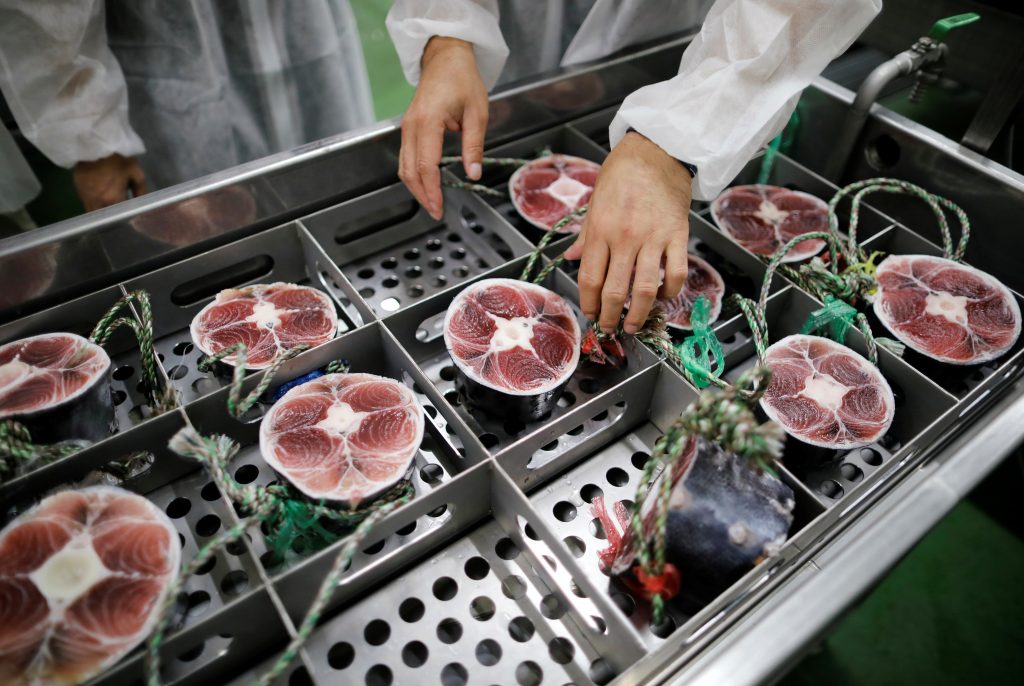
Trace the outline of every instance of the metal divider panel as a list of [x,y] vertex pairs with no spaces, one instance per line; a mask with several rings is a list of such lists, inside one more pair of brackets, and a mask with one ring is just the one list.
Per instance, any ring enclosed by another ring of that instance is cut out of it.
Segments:
[[444,216],[441,222],[434,221],[416,202],[402,185],[394,185],[362,198],[307,216],[302,221],[351,282],[371,310],[379,317],[383,317],[496,267],[508,260],[526,253],[530,246],[490,208],[471,193],[444,188]]
[[[560,126],[533,135],[526,138],[485,151],[486,156],[531,159],[539,157],[545,151],[579,157],[601,164],[607,155],[606,151],[569,126]],[[481,195],[482,199],[532,243],[536,244],[545,232],[522,218],[514,206],[508,194],[508,181],[517,168],[501,166],[484,166],[482,178],[477,183],[502,192],[504,197]],[[461,164],[452,164],[446,168],[453,176],[461,181],[468,181]]]
[[[878,441],[866,447],[843,451],[814,447],[788,436],[784,449],[783,462],[826,506],[830,506],[863,482],[868,483],[882,465],[928,441],[940,427],[936,421],[955,405],[955,399],[898,357],[879,348],[879,369],[893,390],[895,401],[895,416],[889,431]],[[804,292],[791,286],[769,298],[767,312],[768,329],[771,336],[769,343],[799,332],[811,312],[820,307],[820,303]],[[726,380],[733,381],[757,362],[752,343],[727,359]],[[851,329],[847,336],[846,345],[864,357],[868,354],[861,331]]]

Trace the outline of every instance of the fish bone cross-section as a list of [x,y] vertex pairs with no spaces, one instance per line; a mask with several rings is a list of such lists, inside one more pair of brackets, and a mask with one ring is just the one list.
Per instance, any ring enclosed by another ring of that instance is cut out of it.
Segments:
[[0,683],[10,686],[49,686],[81,683],[115,663],[146,637],[156,620],[168,588],[178,572],[181,554],[179,536],[165,515],[145,498],[115,487],[97,487],[53,495],[17,518],[0,535]]

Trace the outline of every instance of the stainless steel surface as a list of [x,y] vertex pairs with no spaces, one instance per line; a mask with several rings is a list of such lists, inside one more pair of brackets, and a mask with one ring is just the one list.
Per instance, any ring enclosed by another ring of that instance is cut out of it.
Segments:
[[[897,393],[897,418],[887,436],[867,449],[830,455],[789,441],[781,474],[797,494],[796,518],[787,544],[705,607],[673,606],[671,623],[652,628],[646,611],[599,571],[595,555],[605,542],[589,508],[597,494],[610,501],[631,498],[644,461],[662,430],[699,392],[647,350],[631,344],[629,365],[619,371],[581,367],[561,405],[543,421],[512,427],[466,408],[455,391],[437,322],[456,292],[475,279],[518,274],[536,236],[503,204],[447,190],[445,218],[432,222],[393,181],[394,129],[390,128],[309,148],[132,205],[139,211],[244,181],[263,185],[253,224],[181,249],[151,250],[128,225],[82,223],[57,230],[61,251],[79,242],[102,253],[113,282],[77,299],[65,299],[58,288],[13,309],[39,310],[0,327],[0,342],[48,329],[84,330],[126,287],[152,291],[161,367],[183,395],[184,409],[154,418],[122,412],[120,432],[80,453],[0,485],[6,512],[20,509],[55,487],[94,475],[105,462],[140,450],[154,455],[152,466],[124,484],[165,507],[183,536],[186,557],[238,516],[202,468],[169,452],[166,441],[187,419],[203,432],[227,434],[242,446],[231,471],[240,482],[267,483],[277,478],[259,457],[256,439],[263,403],[239,420],[228,416],[223,376],[198,374],[186,329],[191,318],[220,288],[278,279],[308,284],[331,295],[343,317],[342,335],[285,363],[279,379],[292,379],[342,357],[355,369],[396,377],[417,393],[429,419],[411,478],[417,497],[384,519],[357,555],[306,650],[278,683],[608,683],[653,683],[693,678],[708,683],[754,683],[776,675],[1024,435],[1024,347],[1020,344],[993,365],[952,370],[913,356],[901,360],[883,351],[880,368]],[[175,629],[164,645],[169,683],[249,683],[282,649],[341,545],[277,561],[258,527],[189,584]],[[990,203],[978,212],[970,261],[1015,286],[1021,275],[1001,271],[1009,230],[988,220],[1024,206],[1024,184],[1018,176],[875,106],[864,129],[867,139],[881,131],[899,140],[907,178],[937,170],[958,176],[918,181],[968,206],[973,189],[991,189]],[[608,85],[607,97],[557,117],[537,104],[536,92],[528,87],[509,95],[503,154],[532,154],[546,145],[601,161],[606,151],[607,105],[629,88],[629,78],[650,78],[678,56],[679,44],[585,71]],[[770,182],[829,197],[836,187],[818,175],[852,94],[820,80],[800,104],[806,117],[793,157],[778,157]],[[868,247],[895,252],[938,253],[926,216],[885,199],[865,209],[862,234]],[[695,206],[689,248],[720,266],[729,289],[752,296],[763,273],[763,263],[715,229]],[[773,285],[767,313],[773,339],[796,331],[819,302],[781,278]],[[728,379],[753,362],[752,338],[741,316],[727,311],[714,328],[725,347]],[[94,682],[133,685],[143,674],[138,650]],[[576,306],[577,292],[569,265],[545,282]],[[119,364],[137,367],[129,338],[110,343]],[[89,264],[65,283],[79,289],[100,273]],[[121,381],[126,406],[140,401],[133,377]],[[755,158],[736,181],[749,183],[761,162]],[[312,178],[314,188],[287,188],[287,183]],[[853,331],[850,346],[863,353],[863,337]],[[856,157],[847,173],[867,174]],[[263,377],[258,371],[244,381],[249,390]],[[572,239],[562,239],[547,252],[552,257]],[[0,244],[0,254],[17,254],[10,244]],[[262,209],[271,195],[278,210]]]

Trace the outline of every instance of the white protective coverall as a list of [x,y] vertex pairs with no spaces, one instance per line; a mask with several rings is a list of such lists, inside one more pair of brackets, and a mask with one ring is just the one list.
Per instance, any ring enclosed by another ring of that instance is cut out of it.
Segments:
[[[698,167],[692,190],[694,199],[711,200],[729,183],[755,153],[784,127],[803,89],[837,56],[847,49],[881,9],[881,0],[717,0],[705,18],[699,35],[685,51],[677,77],[638,89],[624,100],[610,127],[611,144],[615,145],[631,126],[674,157]],[[699,0],[591,0],[589,11],[560,60],[551,59],[562,48],[564,31],[581,5],[569,1],[545,3],[487,0],[396,0],[386,22],[409,81],[417,84],[422,52],[432,35],[449,36],[472,43],[481,76],[489,89],[505,77],[506,61],[510,60],[515,79],[527,76],[516,56],[525,49],[540,69],[598,59],[626,46],[687,28],[705,5]],[[523,46],[511,41],[511,53],[504,39],[513,37],[530,42]],[[523,22],[513,32],[505,28],[506,23]]]
[[171,185],[375,121],[370,90],[355,19],[346,0],[0,0],[0,87],[24,136],[56,164],[66,167],[115,154],[138,156],[151,188]]

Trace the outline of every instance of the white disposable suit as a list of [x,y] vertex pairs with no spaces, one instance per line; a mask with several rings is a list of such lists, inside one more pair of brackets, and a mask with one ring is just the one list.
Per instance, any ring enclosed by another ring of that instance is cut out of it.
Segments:
[[168,186],[374,121],[369,85],[355,19],[346,0],[0,0],[0,87],[24,136],[56,164],[66,167],[118,153],[127,156],[138,155],[151,187]]
[[[881,0],[717,0],[708,12],[698,35],[684,53],[677,77],[640,88],[624,100],[609,129],[612,146],[632,127],[673,156],[698,167],[693,187],[694,199],[711,200],[731,181],[753,154],[784,127],[801,93],[831,60],[847,49],[881,9]],[[455,37],[472,43],[482,78],[488,87],[544,69],[597,59],[629,45],[687,28],[698,20],[706,4],[698,0],[608,0],[537,2],[482,0],[397,0],[386,22],[409,81],[418,82],[420,58],[427,41],[434,35]]]

